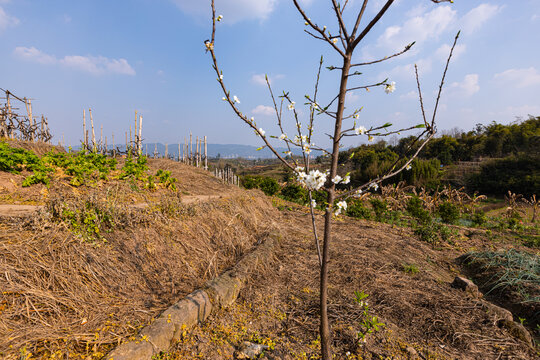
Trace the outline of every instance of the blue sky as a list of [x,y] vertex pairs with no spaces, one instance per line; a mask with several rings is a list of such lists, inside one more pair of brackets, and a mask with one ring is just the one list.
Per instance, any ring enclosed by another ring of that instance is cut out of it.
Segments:
[[[209,1],[195,0],[0,0],[0,87],[33,99],[34,112],[48,117],[56,142],[64,132],[68,144],[77,144],[82,136],[82,110],[91,108],[98,128],[103,125],[105,134],[120,138],[133,122],[135,109],[144,116],[143,133],[146,142],[177,143],[189,134],[206,135],[211,143],[259,144],[252,130],[239,121],[224,102],[203,43],[210,35],[211,26]],[[398,0],[357,49],[356,60],[361,61],[383,57],[416,40],[416,45],[403,57],[360,69],[364,73],[353,84],[367,84],[388,78],[396,83],[397,90],[388,96],[381,88],[356,92],[349,96],[348,110],[363,107],[358,123],[367,126],[391,122],[400,127],[421,122],[412,64],[418,63],[427,109],[432,106],[449,47],[457,30],[462,29],[462,35],[449,71],[438,120],[439,131],[456,127],[470,131],[476,123],[500,122],[509,123],[517,116],[540,115],[540,0],[488,1],[462,0],[436,5],[427,0]],[[270,76],[275,93],[289,91],[302,113],[307,115],[307,108],[302,108],[304,94],[312,93],[316,68],[321,55],[325,56],[325,65],[339,65],[339,59],[329,46],[304,34],[304,23],[290,0],[216,0],[218,11],[225,19],[219,24],[215,47],[227,86],[240,98],[242,111],[254,117],[267,134],[279,134],[269,108],[271,101],[263,81],[265,72]],[[331,30],[337,28],[328,0],[302,0],[311,19]],[[331,100],[338,90],[337,72],[323,71],[319,98]],[[326,148],[329,142],[323,133],[331,130],[331,119],[320,117],[317,122],[315,142]],[[363,25],[385,1],[371,0]],[[348,6],[350,15],[355,15],[361,0],[352,0]],[[348,138],[345,145],[354,145],[366,139]]]

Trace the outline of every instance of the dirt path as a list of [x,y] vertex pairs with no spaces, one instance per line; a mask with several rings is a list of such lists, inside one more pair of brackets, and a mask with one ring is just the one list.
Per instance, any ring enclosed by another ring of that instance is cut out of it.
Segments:
[[[21,217],[30,215],[45,207],[42,205],[31,205],[9,204],[0,204],[0,216],[11,217]],[[183,204],[191,204],[195,203],[208,201],[224,197],[223,196],[217,195],[190,195],[188,196],[183,196],[181,200]],[[144,208],[148,207],[148,203],[140,203],[131,205],[131,207],[138,208]]]

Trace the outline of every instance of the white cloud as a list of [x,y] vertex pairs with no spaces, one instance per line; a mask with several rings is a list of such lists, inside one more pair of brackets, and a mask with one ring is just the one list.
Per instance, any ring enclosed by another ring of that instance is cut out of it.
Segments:
[[530,86],[540,85],[540,73],[533,67],[528,68],[520,69],[509,69],[503,72],[495,74],[494,77],[495,80],[501,82],[508,87],[513,87],[522,88]]
[[[266,78],[266,74],[254,74],[251,78],[252,82],[258,85],[267,86]],[[278,74],[279,75],[272,76],[268,76],[268,79],[271,85],[276,80],[284,78],[284,75]]]
[[[447,59],[449,55],[451,48],[452,47],[448,44],[444,44],[438,48],[435,53],[435,57],[442,62],[446,62]],[[454,49],[454,51],[452,57],[452,61],[454,61],[458,59],[466,50],[466,45],[462,44],[457,44]]]
[[0,32],[4,30],[9,27],[18,25],[20,20],[15,17],[9,15],[4,11],[2,7],[0,7]]
[[42,64],[57,64],[93,74],[96,75],[100,75],[108,73],[113,73],[132,76],[136,74],[134,69],[129,64],[126,59],[111,59],[101,56],[96,57],[92,56],[82,56],[78,55],[66,56],[58,60],[55,56],[47,54],[33,47],[16,47],[13,53],[18,57],[25,60]]
[[[387,77],[391,80],[397,79],[404,80],[415,80],[415,74],[414,63],[404,65],[400,65],[393,68],[390,71],[382,73],[378,76],[378,79],[383,79]],[[429,58],[425,59],[421,59],[416,62],[418,69],[419,76],[421,76],[431,72],[432,68],[432,60]]]
[[57,59],[53,56],[44,53],[34,47],[26,48],[28,47],[18,47],[14,49],[14,54],[18,57],[25,60],[36,62],[42,64],[53,64],[57,62]]
[[503,8],[500,6],[484,3],[469,11],[461,20],[461,28],[464,33],[470,34],[479,28],[487,21],[494,16]]
[[[230,0],[226,1],[220,1],[216,3],[216,12],[223,15],[224,17],[223,21],[227,23],[234,23],[239,21],[255,19],[264,20],[272,13],[278,0]],[[208,18],[211,14],[210,5],[210,1],[182,0],[171,0],[184,12],[189,15]]]
[[465,75],[464,80],[460,82],[455,82],[450,85],[450,90],[453,96],[454,95],[468,97],[476,93],[480,90],[479,82],[479,78],[478,74],[470,74]]
[[418,99],[418,93],[416,91],[412,91],[412,90],[407,93],[402,95],[400,95],[400,99],[410,100],[417,99]]
[[253,109],[252,112],[254,114],[259,115],[270,116],[274,114],[275,114],[275,110],[273,107],[269,106],[261,105],[259,105]]
[[389,26],[378,39],[377,46],[387,51],[395,52],[400,51],[408,44],[414,41],[418,44],[415,47],[430,39],[437,37],[450,27],[456,18],[456,11],[449,6],[438,6],[429,12],[409,18],[403,25]]

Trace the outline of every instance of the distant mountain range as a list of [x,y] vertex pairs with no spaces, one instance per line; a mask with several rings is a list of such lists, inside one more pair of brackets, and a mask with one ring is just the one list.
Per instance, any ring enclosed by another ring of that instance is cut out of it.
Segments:
[[[258,151],[256,146],[236,144],[208,144],[208,158],[234,158],[257,159],[264,159],[275,158],[275,155],[267,148]],[[147,153],[151,157],[155,151],[161,156],[165,155],[166,145],[161,143],[145,143],[143,146],[143,153]],[[178,157],[178,144],[168,144],[167,149],[168,156]],[[275,149],[281,154],[285,155],[284,152],[288,150],[287,148],[279,147]],[[300,155],[301,152],[299,148],[292,149],[294,155]],[[321,152],[313,151],[312,155],[316,156],[320,155]],[[125,146],[123,145],[118,147],[121,151],[125,151]],[[195,150],[195,143],[192,149]],[[179,145],[182,149],[183,144]],[[79,146],[74,149],[81,148]]]

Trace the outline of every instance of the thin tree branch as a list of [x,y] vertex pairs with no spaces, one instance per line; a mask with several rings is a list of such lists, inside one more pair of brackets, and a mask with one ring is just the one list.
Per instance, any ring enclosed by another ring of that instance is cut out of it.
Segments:
[[384,6],[383,7],[372,20],[360,34],[353,42],[352,45],[353,50],[359,43],[369,32],[373,27],[380,19],[392,4],[395,0],[388,0]]

